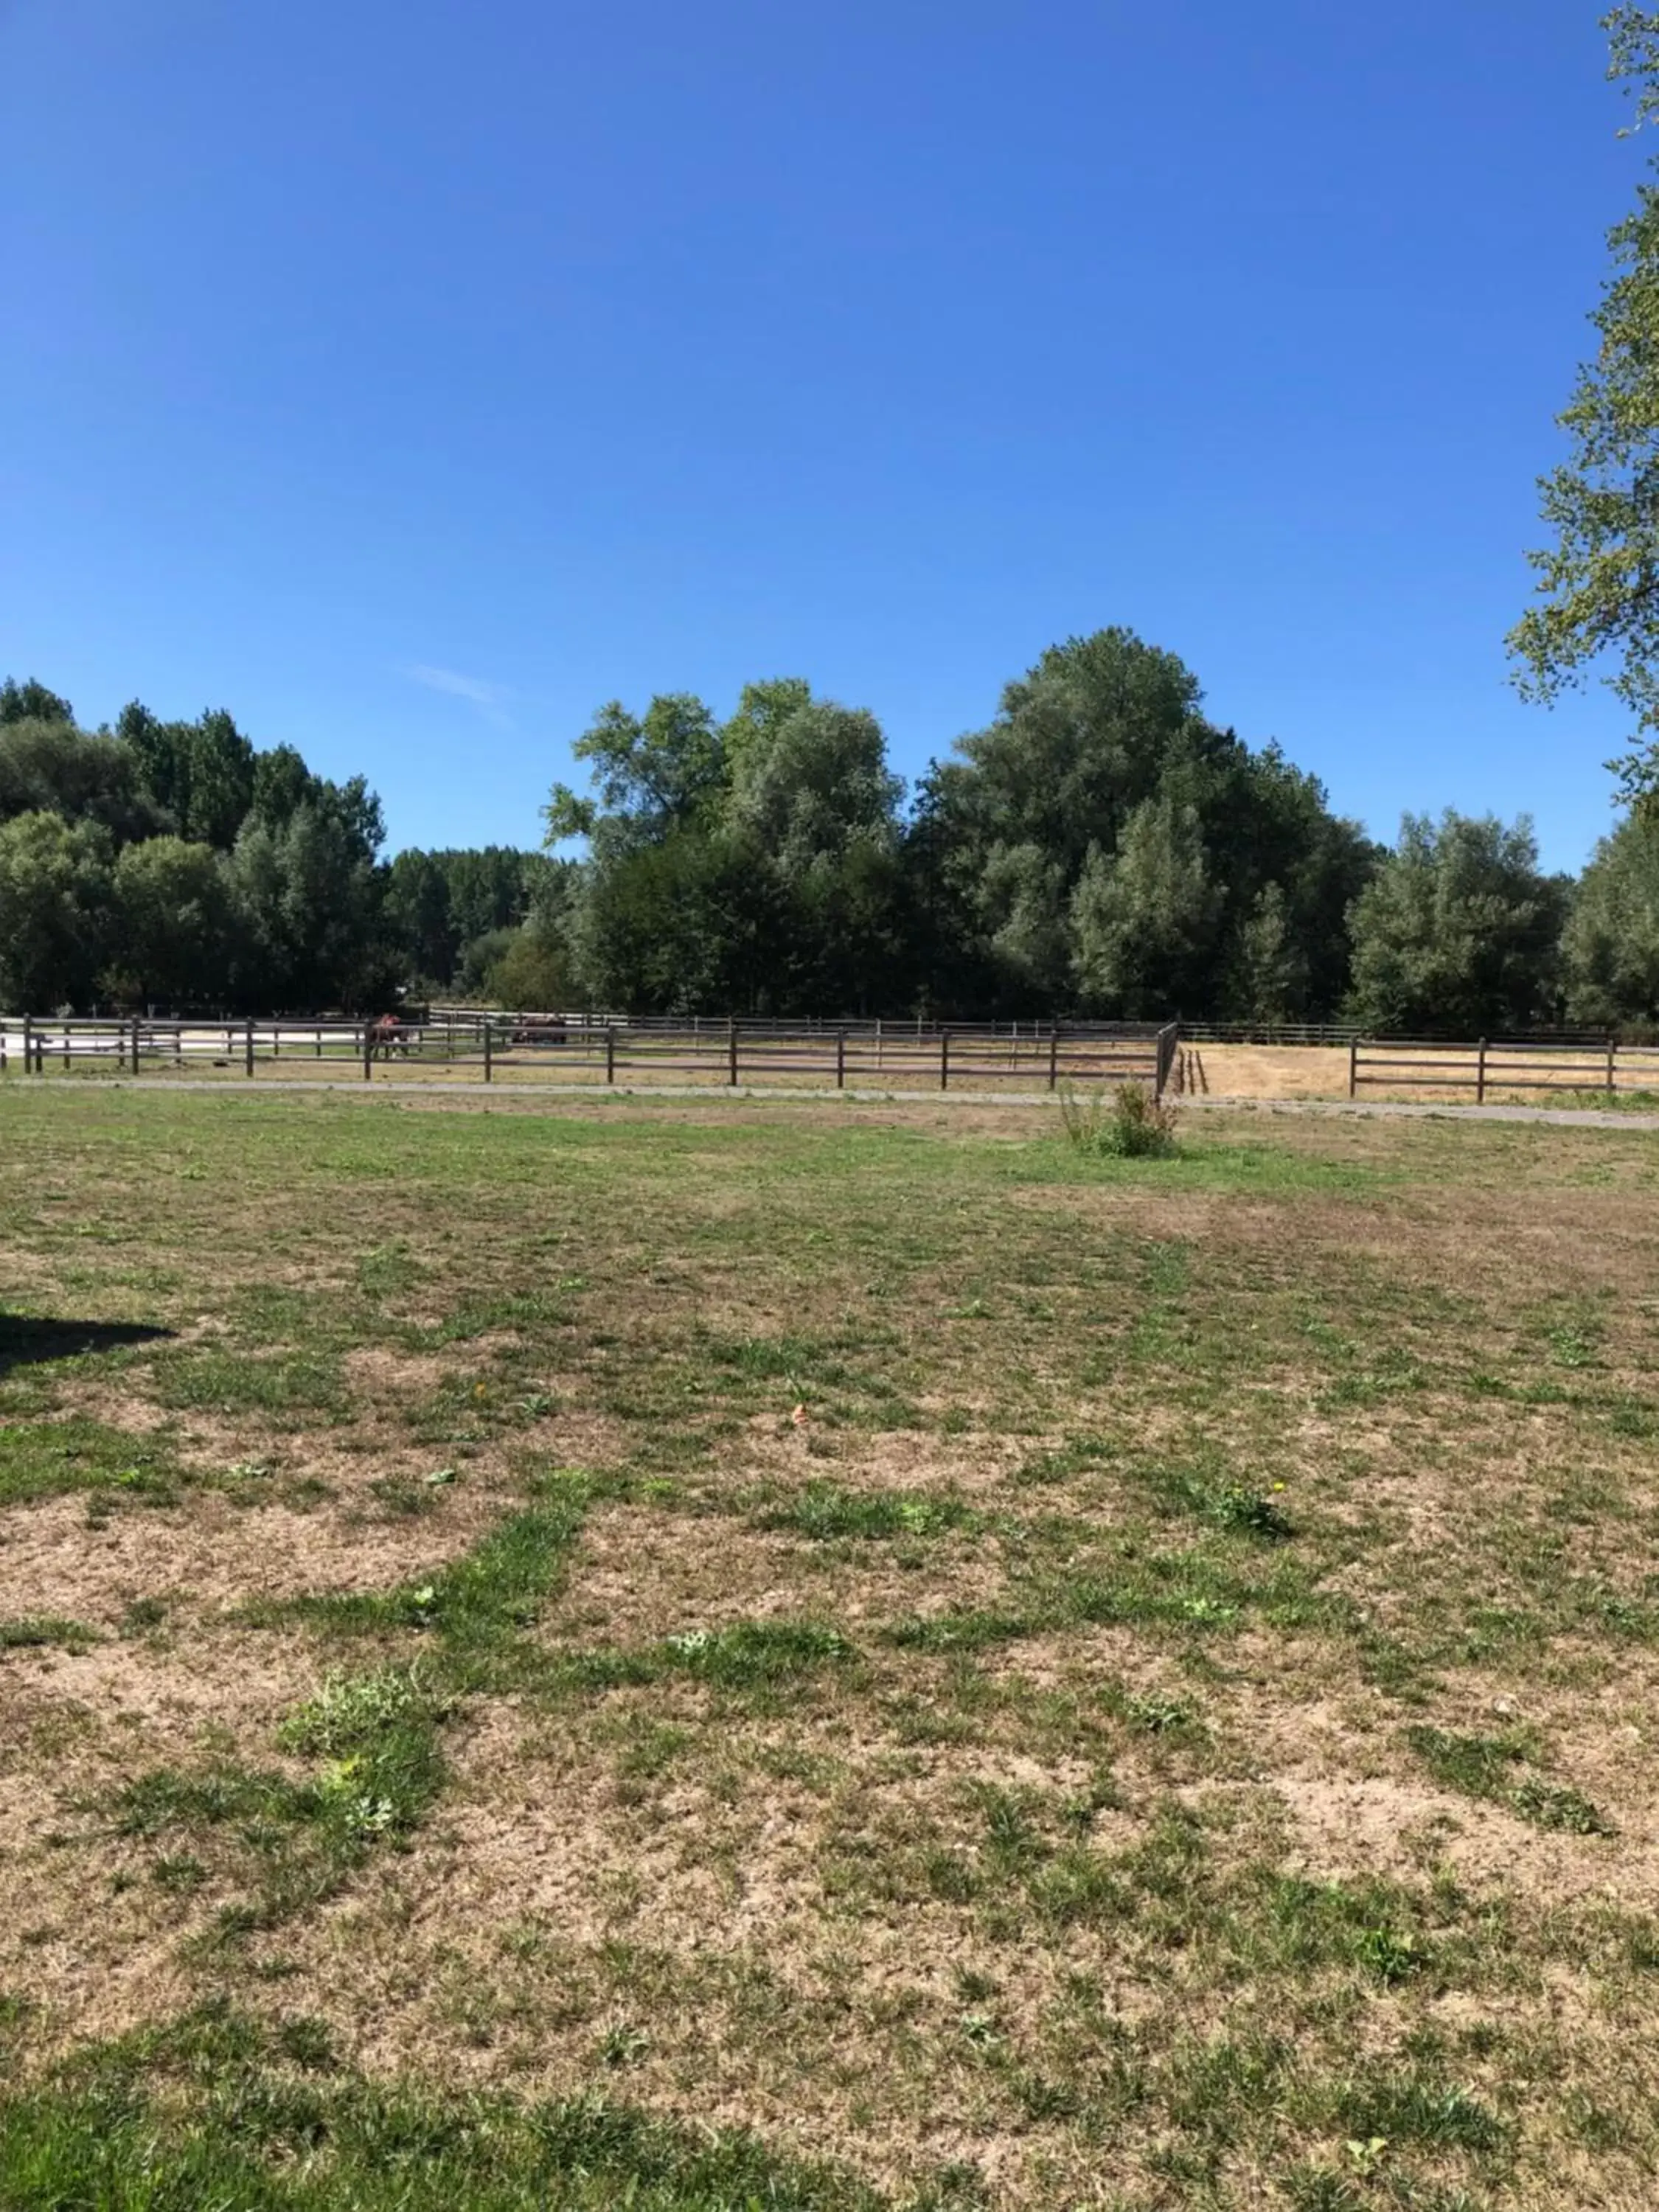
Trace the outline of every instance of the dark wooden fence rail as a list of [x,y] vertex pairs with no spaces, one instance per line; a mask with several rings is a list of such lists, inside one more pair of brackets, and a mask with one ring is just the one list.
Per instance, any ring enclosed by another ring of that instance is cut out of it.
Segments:
[[1543,1040],[1520,1042],[1479,1040],[1460,1045],[1433,1041],[1354,1039],[1349,1048],[1349,1097],[1357,1097],[1362,1089],[1468,1092],[1480,1104],[1490,1097],[1538,1092],[1614,1094],[1659,1090],[1659,1048],[1605,1039],[1572,1042]]
[[972,1089],[999,1085],[1054,1091],[1062,1084],[1145,1083],[1161,1095],[1172,1073],[1179,1037],[1177,1024],[1014,1025],[764,1023],[604,1020],[466,1012],[407,1022],[0,1018],[0,1069],[27,1073],[222,1070],[252,1079],[261,1066],[277,1075],[297,1061],[316,1073],[385,1073],[423,1068],[490,1082],[501,1078],[612,1085],[668,1078],[736,1086]]

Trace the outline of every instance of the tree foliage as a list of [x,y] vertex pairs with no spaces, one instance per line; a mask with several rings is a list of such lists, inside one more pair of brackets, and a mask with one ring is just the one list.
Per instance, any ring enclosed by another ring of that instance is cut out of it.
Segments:
[[573,978],[590,1002],[637,1010],[770,1012],[837,1006],[855,1010],[893,1004],[904,988],[896,948],[902,935],[902,783],[887,769],[884,735],[873,715],[815,698],[804,679],[781,678],[747,686],[726,723],[692,694],[659,695],[638,716],[617,702],[605,707],[573,750],[589,767],[592,788],[586,797],[556,785],[545,811],[550,844],[586,836],[590,854],[562,928]]
[[365,1004],[383,995],[398,960],[384,932],[378,851],[385,835],[379,802],[360,776],[338,785],[313,773],[292,746],[258,750],[224,710],[210,710],[194,721],[163,721],[137,702],[124,708],[114,730],[87,731],[76,725],[69,702],[36,681],[0,684],[0,823],[7,836],[8,887],[0,931],[0,982],[8,1006],[24,1012],[104,1002],[239,1008]]
[[1553,1018],[1651,1023],[1659,1014],[1659,854],[1639,817],[1601,847],[1570,917],[1567,886],[1541,874],[1528,824],[1407,817],[1395,851],[1376,848],[1273,744],[1255,749],[1207,717],[1197,678],[1177,657],[1117,627],[1055,645],[1004,690],[997,714],[930,768],[908,809],[877,718],[786,677],[746,685],[726,719],[689,692],[604,708],[575,745],[589,787],[552,789],[544,847],[407,850],[383,861],[380,804],[362,780],[319,777],[293,746],[257,747],[225,711],[168,722],[133,704],[112,731],[82,729],[66,701],[37,682],[0,684],[0,1000],[10,1012],[146,1004],[187,1012],[379,1008],[448,992],[513,1007],[710,1013],[1237,1019],[1261,1024],[1354,1014],[1378,1030],[1503,1030]]
[[115,995],[141,1004],[228,999],[235,963],[237,931],[231,886],[222,857],[210,845],[167,835],[131,843],[118,854],[112,878],[114,927],[106,975]]
[[1332,1006],[1346,982],[1345,913],[1372,862],[1360,832],[1331,815],[1322,788],[1271,748],[1257,754],[1204,718],[1198,681],[1177,658],[1115,628],[1054,647],[1005,692],[999,716],[929,772],[908,821],[874,715],[816,697],[802,678],[749,685],[726,722],[690,694],[661,695],[639,715],[612,702],[574,747],[592,776],[586,796],[556,786],[546,811],[550,842],[584,835],[589,854],[567,928],[574,977],[593,1002],[715,1012],[867,1011],[924,1006],[948,1014],[1255,1011],[1268,1000],[1288,1015]]
[[1204,717],[1199,682],[1181,660],[1120,628],[1053,647],[1026,676],[1006,687],[998,718],[927,778],[913,839],[923,911],[940,952],[937,970],[947,1005],[1127,1015],[1148,1008],[1244,1018],[1255,1016],[1259,992],[1245,933],[1259,954],[1263,913],[1307,954],[1279,963],[1273,991],[1287,1018],[1330,1008],[1346,981],[1346,908],[1367,877],[1373,854],[1358,827],[1331,815],[1322,788],[1270,746],[1257,754]]
[[[1633,717],[1633,750],[1613,763],[1627,794],[1648,805],[1659,787],[1659,186],[1643,181],[1632,211],[1608,233],[1612,271],[1591,318],[1598,339],[1595,357],[1581,368],[1569,404],[1558,420],[1569,442],[1566,459],[1540,480],[1541,510],[1552,541],[1529,556],[1537,575],[1537,599],[1510,635],[1520,686],[1525,695],[1551,702],[1600,665],[1613,664],[1607,681]],[[1659,14],[1622,5],[1603,18],[1612,49],[1609,77],[1623,84],[1635,104],[1632,135],[1659,114]]]
[[1351,1010],[1362,1024],[1382,1033],[1477,1036],[1525,1030],[1559,1013],[1557,950],[1567,906],[1567,887],[1540,872],[1532,826],[1524,817],[1510,827],[1492,817],[1474,819],[1448,811],[1437,823],[1425,817],[1405,816],[1398,843],[1355,903],[1352,915],[1353,969]]
[[107,939],[111,886],[110,840],[95,823],[68,823],[56,811],[21,812],[0,826],[0,1005],[25,1012],[84,1001],[94,988]]
[[1646,812],[1636,812],[1600,844],[1578,886],[1564,934],[1562,950],[1569,1018],[1600,1028],[1631,1025],[1650,1029],[1659,1019],[1659,827]]
[[[143,782],[138,763],[129,749],[110,736],[84,732],[65,716],[35,714],[0,718],[0,823],[30,811],[53,812],[66,821],[97,823],[117,847],[171,827],[170,818],[154,801]],[[43,687],[7,687],[39,691]]]

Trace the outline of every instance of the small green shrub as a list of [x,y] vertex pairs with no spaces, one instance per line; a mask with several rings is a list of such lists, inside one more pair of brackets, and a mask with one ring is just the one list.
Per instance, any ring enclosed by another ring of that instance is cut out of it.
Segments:
[[1088,1158],[1169,1158],[1176,1152],[1177,1109],[1139,1084],[1124,1083],[1109,1092],[1080,1096],[1073,1086],[1063,1086],[1059,1098],[1065,1135],[1074,1150]]

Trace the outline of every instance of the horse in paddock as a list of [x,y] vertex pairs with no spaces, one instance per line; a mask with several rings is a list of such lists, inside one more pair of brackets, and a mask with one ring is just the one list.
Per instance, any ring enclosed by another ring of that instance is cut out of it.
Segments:
[[509,1042],[513,1046],[561,1046],[566,1042],[567,1024],[563,1016],[536,1016],[522,1018],[511,1031]]
[[410,1049],[410,1039],[407,1030],[395,1014],[385,1013],[368,1022],[366,1030],[366,1048],[370,1056],[389,1060],[394,1055],[407,1058]]

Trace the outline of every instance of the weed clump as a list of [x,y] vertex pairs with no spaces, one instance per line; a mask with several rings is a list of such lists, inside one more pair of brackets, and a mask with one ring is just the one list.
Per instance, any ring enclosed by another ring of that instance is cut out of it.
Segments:
[[391,1669],[381,1673],[359,1675],[330,1674],[316,1694],[285,1717],[277,1732],[279,1744],[289,1751],[339,1756],[360,1751],[401,1728],[422,1723],[434,1715],[434,1701],[423,1692],[411,1672]]
[[1060,1107],[1065,1136],[1074,1151],[1085,1157],[1121,1158],[1168,1158],[1176,1154],[1177,1109],[1139,1084],[1124,1083],[1109,1092],[1082,1096],[1071,1085],[1061,1088]]

